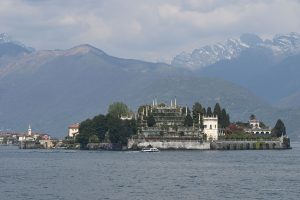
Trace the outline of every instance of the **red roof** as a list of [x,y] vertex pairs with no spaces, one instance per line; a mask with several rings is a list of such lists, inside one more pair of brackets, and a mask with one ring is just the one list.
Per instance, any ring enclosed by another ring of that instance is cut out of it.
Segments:
[[78,129],[79,127],[79,123],[75,123],[77,124],[73,124],[69,125],[69,128],[77,129],[76,128]]

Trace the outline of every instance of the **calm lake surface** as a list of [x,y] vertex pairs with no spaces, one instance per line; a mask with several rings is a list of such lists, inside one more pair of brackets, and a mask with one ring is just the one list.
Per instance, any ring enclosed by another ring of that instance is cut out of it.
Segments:
[[53,150],[20,150],[14,147],[0,147],[0,200],[44,200],[48,199],[67,200],[87,199],[91,200],[100,199],[166,199],[170,200],[177,199],[294,199],[300,199],[300,143],[292,143],[293,149],[289,150],[207,151],[165,151],[157,153],[127,152]]

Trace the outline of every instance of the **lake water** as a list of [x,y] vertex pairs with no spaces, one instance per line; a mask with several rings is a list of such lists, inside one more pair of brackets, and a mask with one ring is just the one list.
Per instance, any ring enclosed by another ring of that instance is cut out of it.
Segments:
[[61,200],[78,200],[86,199],[90,200],[103,199],[134,199],[138,200],[145,199],[165,199],[169,200],[178,199],[280,199],[300,199],[300,143],[292,143],[293,150],[247,150],[241,151],[165,151],[157,153],[127,152],[51,150],[21,150],[11,147],[0,147],[0,200],[25,200],[29,199],[40,200],[52,199]]

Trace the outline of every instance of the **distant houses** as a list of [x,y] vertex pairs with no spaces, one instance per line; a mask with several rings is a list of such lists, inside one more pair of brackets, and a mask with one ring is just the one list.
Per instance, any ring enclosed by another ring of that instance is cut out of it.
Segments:
[[47,149],[53,147],[53,145],[50,135],[46,134],[33,132],[30,125],[29,125],[28,129],[26,133],[10,132],[4,132],[0,133],[0,144],[5,145],[19,145],[20,148],[43,148]]

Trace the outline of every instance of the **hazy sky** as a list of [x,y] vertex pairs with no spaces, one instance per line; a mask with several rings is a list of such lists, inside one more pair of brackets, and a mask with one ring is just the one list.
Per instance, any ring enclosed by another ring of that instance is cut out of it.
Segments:
[[7,32],[11,37],[37,49],[66,49],[82,43],[87,43],[95,46],[114,56],[129,58],[135,58],[153,61],[168,61],[174,56],[182,51],[190,51],[194,48],[215,42],[221,42],[229,37],[237,37],[243,33],[255,33],[263,37],[269,37],[277,33],[300,32],[300,0],[169,0],[85,0],[0,0],[0,32]]

